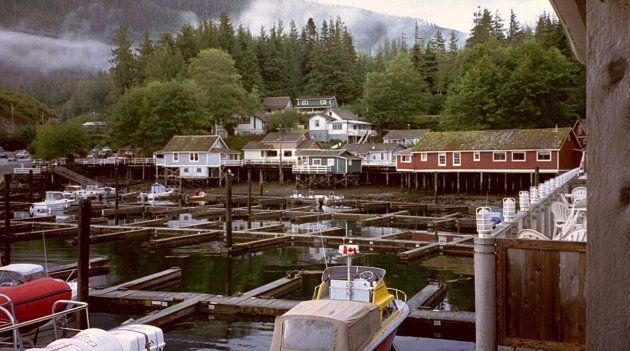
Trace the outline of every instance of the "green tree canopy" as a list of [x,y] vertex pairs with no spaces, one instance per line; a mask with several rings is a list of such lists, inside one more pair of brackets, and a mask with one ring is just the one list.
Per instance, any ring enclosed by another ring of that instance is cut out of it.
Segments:
[[540,44],[532,40],[527,40],[520,44],[490,48],[479,45],[473,48],[466,48],[467,68],[458,81],[453,85],[447,100],[442,126],[446,129],[467,130],[485,129],[536,128],[558,125],[565,126],[570,125],[581,115],[584,101],[580,99],[583,95],[585,81],[583,70],[574,62],[561,54],[558,49],[546,49]]
[[427,113],[429,95],[422,77],[415,69],[408,54],[401,52],[389,64],[385,72],[372,72],[368,74],[365,90],[364,100],[366,105],[367,118],[380,129],[397,129],[407,128],[408,123],[413,125],[414,116]]
[[235,67],[234,61],[227,52],[216,49],[207,49],[201,51],[198,56],[192,59],[189,68],[189,75],[196,81],[200,91],[203,105],[206,113],[212,122],[224,124],[228,130],[233,123],[233,116],[251,114],[258,108],[260,99],[255,92],[248,94],[241,82],[241,77]]
[[53,158],[62,156],[67,157],[72,157],[76,153],[84,153],[87,149],[89,145],[89,136],[82,126],[81,121],[76,119],[60,122],[52,122],[44,124],[37,129],[35,139],[33,143],[36,155],[41,158],[49,160]]
[[144,148],[148,152],[157,150],[165,145],[171,137],[177,134],[198,134],[209,127],[209,123],[204,117],[201,103],[198,93],[198,89],[193,81],[188,80],[183,82],[152,82],[146,86],[132,89],[128,94],[122,97],[117,106],[111,125],[111,133],[116,146],[126,146],[130,144]]

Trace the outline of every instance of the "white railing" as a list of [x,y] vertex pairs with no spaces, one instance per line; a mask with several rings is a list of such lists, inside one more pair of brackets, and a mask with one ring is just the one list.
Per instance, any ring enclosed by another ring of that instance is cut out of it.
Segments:
[[396,166],[396,162],[392,160],[362,160],[362,166],[389,166],[394,167]]
[[242,166],[243,164],[243,160],[221,160],[221,165],[224,166]]
[[300,173],[319,174],[323,174],[330,173],[332,170],[332,166],[312,165],[293,165],[292,168],[292,172],[295,173]]
[[75,163],[81,165],[92,165],[96,166],[111,165],[155,165],[156,161],[152,158],[137,158],[115,157],[108,157],[106,158],[81,158],[75,159]]
[[[376,135],[376,131],[375,130],[359,129],[353,130],[355,129],[350,129],[349,131],[348,129],[347,135],[354,136],[366,136],[364,135],[374,136]],[[334,133],[329,133],[332,134]]]
[[25,174],[29,174],[32,170],[32,172],[34,175],[38,175],[42,173],[42,168],[38,167],[18,167],[13,169],[13,173],[16,174],[24,175]]
[[[279,165],[279,160],[277,159],[247,159],[242,161],[243,166],[244,165]],[[284,160],[283,158],[282,163],[284,165],[294,165],[296,162],[296,160]]]

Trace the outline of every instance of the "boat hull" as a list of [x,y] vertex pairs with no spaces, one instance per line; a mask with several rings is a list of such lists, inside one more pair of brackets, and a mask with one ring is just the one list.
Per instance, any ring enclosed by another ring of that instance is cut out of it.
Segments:
[[[8,287],[0,287],[0,294],[3,294],[10,298],[13,303],[15,314],[15,319],[19,322],[24,322],[51,314],[53,304],[59,300],[69,300],[72,296],[72,292],[70,286],[65,282],[57,279],[49,278],[41,278],[20,285]],[[2,302],[1,306],[10,311],[9,304],[5,298],[0,298]],[[7,320],[7,316],[1,315],[0,320]]]

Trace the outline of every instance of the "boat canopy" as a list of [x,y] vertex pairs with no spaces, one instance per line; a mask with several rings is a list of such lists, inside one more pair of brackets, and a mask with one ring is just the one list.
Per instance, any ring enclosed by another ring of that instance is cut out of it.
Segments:
[[37,264],[18,263],[16,264],[11,264],[1,267],[0,268],[0,286],[13,286],[22,284],[34,280],[45,277],[43,267]]
[[301,302],[285,314],[276,318],[271,348],[272,351],[289,350],[304,350],[304,345],[309,345],[308,351],[347,351],[362,350],[372,339],[380,327],[379,307],[371,303],[352,301],[310,300]]

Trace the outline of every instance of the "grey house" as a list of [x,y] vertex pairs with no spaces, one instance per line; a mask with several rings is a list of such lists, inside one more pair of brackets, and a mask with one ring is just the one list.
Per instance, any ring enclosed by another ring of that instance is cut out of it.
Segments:
[[187,136],[173,136],[161,151],[154,153],[156,167],[161,168],[165,177],[194,179],[223,178],[223,167],[241,166],[240,152],[228,148],[222,138],[217,135],[189,135]]
[[354,156],[350,152],[343,150],[298,150],[296,153],[298,160],[297,164],[293,166],[293,173],[341,174],[360,173],[362,169],[362,165],[361,158]]

